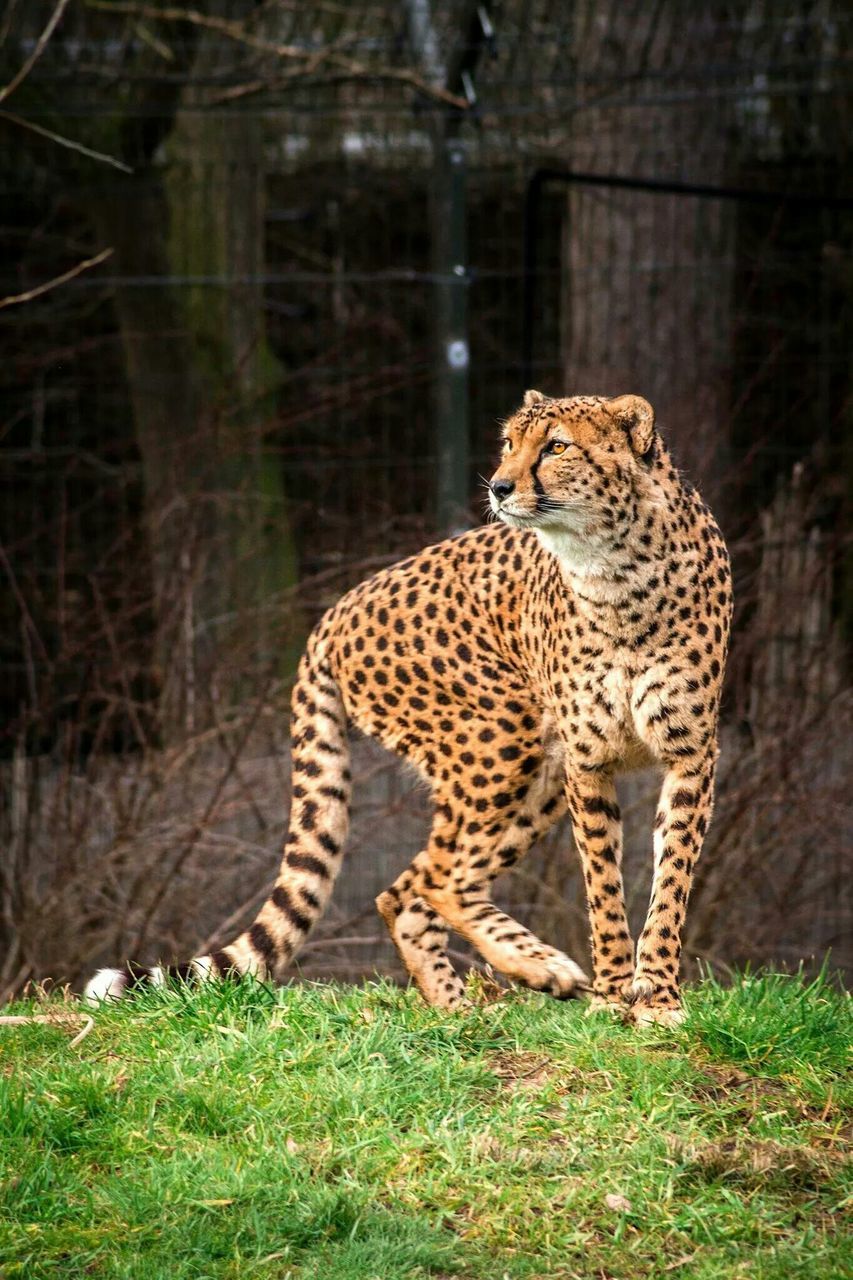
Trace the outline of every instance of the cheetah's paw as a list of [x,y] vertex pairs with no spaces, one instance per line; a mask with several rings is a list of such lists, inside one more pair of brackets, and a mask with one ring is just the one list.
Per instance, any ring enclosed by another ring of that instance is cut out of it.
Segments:
[[546,994],[560,1000],[574,999],[589,994],[593,989],[584,971],[567,956],[560,952],[543,946],[532,953],[515,948],[507,948],[490,960],[496,969],[511,981],[532,990]]
[[620,1018],[624,1017],[627,1007],[624,1000],[615,995],[606,995],[594,993],[590,999],[584,1015],[589,1016],[601,1013],[605,1013],[613,1017]]
[[540,989],[547,992],[557,999],[564,1000],[580,998],[590,993],[592,989],[589,979],[583,970],[568,957],[555,956],[547,960],[545,968],[549,977]]
[[685,1012],[673,989],[664,989],[655,984],[653,980],[643,975],[634,979],[625,993],[629,1008],[626,1014],[627,1020],[639,1026],[657,1025],[671,1028],[680,1025],[685,1019]]
[[684,1022],[686,1015],[684,1007],[657,1007],[652,1005],[634,1004],[628,1012],[629,1020],[638,1026],[645,1026],[656,1025],[669,1028],[677,1027]]

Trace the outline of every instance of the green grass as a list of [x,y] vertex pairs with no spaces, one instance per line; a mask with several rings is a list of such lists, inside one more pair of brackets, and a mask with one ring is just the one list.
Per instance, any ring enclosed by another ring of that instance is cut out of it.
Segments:
[[151,1279],[384,1280],[429,1276],[444,1280],[666,1279],[821,1280],[852,1275],[844,1217],[851,1190],[843,1156],[851,1122],[850,1001],[825,981],[770,975],[743,978],[727,989],[708,980],[688,992],[689,1020],[679,1031],[636,1030],[536,996],[513,994],[464,1017],[441,1015],[387,984],[361,989],[299,985],[276,991],[250,983],[158,992],[97,1012],[95,1029],[74,1049],[67,1029],[47,1026],[0,1027],[0,1276]]

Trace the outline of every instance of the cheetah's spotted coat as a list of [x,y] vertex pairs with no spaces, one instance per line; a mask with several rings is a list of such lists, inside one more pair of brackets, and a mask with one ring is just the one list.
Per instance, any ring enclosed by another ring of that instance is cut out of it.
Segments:
[[[357,586],[324,616],[307,643],[293,696],[293,796],[291,824],[276,885],[253,925],[225,948],[172,971],[203,976],[246,972],[275,977],[291,961],[329,897],[343,855],[350,789],[346,732],[347,719],[414,764],[431,783],[436,811],[428,845],[376,902],[405,965],[427,1002],[450,1009],[463,1003],[463,985],[446,955],[449,929],[462,934],[495,969],[529,987],[566,999],[589,987],[579,966],[492,905],[490,892],[495,876],[516,863],[568,807],[583,866],[591,925],[595,1004],[631,1005],[636,1020],[678,1021],[680,940],[692,875],[711,814],[718,711],[731,612],[730,568],[722,536],[698,493],[682,483],[654,426],[653,411],[640,397],[551,399],[532,391],[506,425],[503,457],[489,487],[496,523],[434,546]],[[621,876],[621,823],[614,782],[617,771],[655,761],[665,773],[654,831],[654,874],[650,907],[635,955],[628,929]],[[162,982],[168,970],[101,970],[86,988],[91,999],[118,994],[137,981]]]

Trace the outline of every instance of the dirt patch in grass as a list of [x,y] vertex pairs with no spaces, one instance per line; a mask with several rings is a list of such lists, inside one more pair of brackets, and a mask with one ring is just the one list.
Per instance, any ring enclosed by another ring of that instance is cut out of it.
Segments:
[[[539,1089],[550,1080],[557,1077],[558,1073],[550,1059],[544,1055],[528,1052],[501,1052],[492,1058],[490,1064],[492,1071],[507,1087],[518,1089]],[[561,1078],[565,1072],[559,1072]]]
[[613,1080],[607,1073],[593,1069],[585,1069],[565,1064],[555,1064],[548,1056],[529,1051],[496,1053],[490,1060],[490,1067],[506,1089],[538,1091],[546,1085],[553,1085],[559,1094],[575,1093],[595,1086],[600,1092],[609,1091],[613,1088]]
[[685,1162],[685,1174],[693,1173],[708,1182],[720,1178],[748,1185],[779,1186],[787,1189],[816,1190],[830,1180],[843,1161],[839,1152],[801,1147],[791,1147],[771,1140],[731,1137],[703,1144],[685,1144],[674,1138],[668,1145],[671,1152],[676,1158]]
[[826,1101],[811,1102],[799,1097],[789,1084],[779,1079],[753,1076],[732,1067],[718,1067],[712,1064],[705,1064],[705,1077],[692,1083],[690,1090],[692,1096],[704,1104],[709,1102],[725,1104],[730,1114],[737,1115],[745,1126],[770,1108],[782,1107],[799,1120],[808,1121],[811,1131],[808,1136],[809,1144],[836,1155],[849,1149],[853,1136],[853,1127],[848,1110],[835,1101],[831,1088]]
[[703,1064],[704,1077],[691,1085],[691,1093],[698,1099],[714,1101],[731,1101],[732,1094],[742,1093],[750,1096],[751,1101],[755,1101],[788,1095],[790,1091],[784,1083],[776,1079],[751,1075],[732,1066],[717,1066],[713,1064]]

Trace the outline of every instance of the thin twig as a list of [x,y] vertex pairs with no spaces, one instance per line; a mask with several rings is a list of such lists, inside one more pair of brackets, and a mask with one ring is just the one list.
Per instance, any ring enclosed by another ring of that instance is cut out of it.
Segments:
[[364,936],[352,935],[353,936],[316,938],[305,943],[300,947],[299,956],[301,957],[312,952],[321,952],[336,947],[379,946],[390,943],[389,935],[368,935]]
[[230,762],[217,784],[201,818],[195,823],[188,839],[158,886],[144,914],[142,922],[137,931],[132,951],[137,951],[143,942],[153,917],[173,880],[189,857],[215,811],[227,783],[230,779],[236,762],[240,757],[263,708],[269,688],[269,679],[262,690]]
[[0,47],[5,44],[12,26],[15,16],[15,12],[20,0],[7,0],[6,10],[0,25]]
[[85,0],[87,8],[109,13],[141,17],[151,20],[188,24],[209,30],[261,52],[271,53],[282,58],[303,59],[307,60],[310,56],[304,47],[276,43],[254,35],[238,22],[212,15],[205,14],[198,10],[173,6],[160,6],[116,0]]
[[0,118],[54,142],[61,146],[93,159],[111,166],[125,173],[130,174],[134,172],[132,167],[109,155],[90,148],[79,142],[64,136],[10,112],[0,110]]
[[0,92],[0,103],[8,97],[18,88],[41,56],[70,0],[59,0],[52,15],[37,42],[29,58],[24,63],[12,80]]
[[0,300],[0,309],[30,301],[63,284],[87,270],[99,265],[115,253],[113,248],[107,248],[92,258],[82,261],[65,273],[27,291],[16,295],[10,295]]
[[61,1026],[70,1024],[78,1026],[82,1023],[82,1027],[69,1043],[69,1048],[74,1048],[90,1033],[94,1026],[94,1019],[90,1015],[79,1013],[57,1013],[57,1014],[23,1016],[4,1015],[0,1017],[0,1024],[7,1025],[20,1025],[39,1024]]
[[[427,96],[467,112],[471,107],[467,100],[439,86],[431,84],[411,69],[382,67],[371,68],[344,55],[332,44],[311,52],[298,45],[276,43],[248,31],[244,25],[227,19],[205,14],[195,9],[185,9],[172,6],[160,7],[128,0],[87,0],[88,7],[102,11],[136,16],[159,21],[182,22],[216,32],[255,51],[304,63],[296,71],[278,79],[311,78],[324,63],[335,69],[334,78],[376,80],[389,80],[403,83]],[[222,102],[263,90],[265,82],[260,80],[226,90],[212,101]]]
[[209,106],[221,105],[262,92],[285,88],[291,81],[310,79],[312,85],[362,80],[375,82],[388,81],[405,84],[429,98],[459,110],[470,111],[470,105],[466,100],[439,86],[431,85],[413,71],[402,68],[378,67],[374,69],[355,62],[348,62],[341,58],[334,58],[338,65],[336,70],[317,75],[307,66],[270,79],[259,78],[243,84],[235,85],[211,95],[207,100]]
[[12,592],[19,607],[24,624],[23,633],[26,637],[32,636],[38,646],[40,657],[46,665],[49,661],[47,648],[39,632],[30,610],[25,596],[19,584],[12,565],[4,546],[0,543],[0,565],[6,572]]

